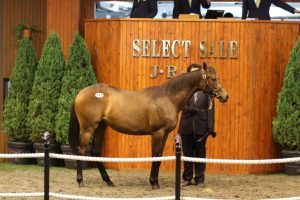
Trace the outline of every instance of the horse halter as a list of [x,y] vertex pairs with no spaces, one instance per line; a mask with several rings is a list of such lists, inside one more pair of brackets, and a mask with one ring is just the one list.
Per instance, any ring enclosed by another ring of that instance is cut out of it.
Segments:
[[[209,87],[207,78],[212,78],[208,76],[204,73],[204,71],[202,67],[201,69],[201,76],[205,83],[206,90],[207,90],[207,91],[211,88]],[[207,89],[208,88],[208,90]]]
[[209,78],[214,80],[212,77],[208,76],[205,74],[203,69],[201,69],[201,76],[205,83],[205,84],[207,91],[210,90],[212,91],[212,96],[213,96],[217,98],[221,96],[221,95],[217,93],[223,89],[221,88],[215,89],[211,89],[209,86],[207,78]]

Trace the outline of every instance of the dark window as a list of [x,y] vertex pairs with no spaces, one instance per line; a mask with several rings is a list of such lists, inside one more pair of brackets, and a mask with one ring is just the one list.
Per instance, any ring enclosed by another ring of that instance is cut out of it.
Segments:
[[8,79],[4,79],[4,101],[5,99],[9,94],[10,80]]

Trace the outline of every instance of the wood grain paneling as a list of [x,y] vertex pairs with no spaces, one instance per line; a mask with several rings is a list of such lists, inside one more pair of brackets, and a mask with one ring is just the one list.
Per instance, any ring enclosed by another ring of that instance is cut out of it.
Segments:
[[9,78],[11,70],[13,67],[16,54],[17,50],[17,46],[14,40],[15,33],[16,27],[20,22],[28,26],[34,25],[39,27],[43,30],[40,32],[34,33],[33,38],[33,45],[36,51],[37,55],[40,55],[41,49],[43,45],[45,39],[45,35],[46,5],[46,0],[12,0],[8,1],[3,1],[3,22],[5,22],[1,28],[3,27],[3,73],[4,78]]
[[[278,151],[272,140],[272,120],[275,114],[275,107],[278,93],[281,87],[285,68],[289,59],[289,55],[299,34],[300,23],[287,22],[235,21],[223,20],[219,21],[207,20],[200,21],[129,19],[101,19],[97,20],[85,20],[85,38],[92,54],[92,58],[98,80],[124,89],[138,90],[148,86],[158,85],[168,80],[163,74],[154,79],[150,78],[151,71],[150,66],[156,65],[165,70],[166,66],[177,66],[179,72],[184,71],[190,63],[201,63],[205,61],[216,68],[221,82],[230,94],[230,100],[225,104],[220,104],[216,99],[216,121],[215,128],[218,136],[214,139],[208,138],[207,149],[207,157],[212,158],[235,159],[269,159],[278,157]],[[151,156],[151,141],[150,136],[133,136],[121,134],[109,128],[105,137],[104,156],[115,157],[146,157]],[[160,40],[192,40],[188,59],[183,57],[183,49],[179,48],[178,52],[182,55],[178,58],[150,58],[140,57],[135,59],[132,55],[132,42],[135,39]],[[214,42],[218,54],[218,41],[223,41],[227,45],[232,39],[238,42],[238,59],[199,58],[198,44],[203,40],[207,41],[209,47],[210,42]],[[249,173],[275,171],[280,169],[281,165],[232,165],[210,164],[206,167],[208,172]],[[149,168],[151,163],[116,163],[108,166],[119,168]],[[177,132],[177,128],[169,135],[164,152],[165,156],[174,154],[174,136]],[[162,169],[173,169],[175,162],[162,162]]]
[[63,50],[65,58],[67,58],[68,54],[69,46],[73,39],[75,31],[79,31],[80,24],[80,0],[63,0],[65,1],[57,0],[47,0],[47,35],[48,35],[52,32],[56,32],[59,36],[60,37]]
[[95,3],[95,1],[91,0],[80,0],[80,31],[83,35],[84,31],[84,20],[87,19],[94,19]]
[[[0,133],[0,153],[8,153],[8,148],[7,143],[8,139],[7,141],[7,136],[2,133],[1,131]],[[5,161],[7,161],[7,159],[0,159],[0,162]]]
[[4,0],[0,0],[0,34],[0,68],[0,92],[1,90],[0,95],[0,130],[1,132],[2,123],[3,119],[2,121],[3,104],[4,98],[3,99],[4,94],[3,87],[4,81],[2,77],[3,77],[3,68],[4,64],[3,59],[3,44],[4,38],[2,29],[3,25],[3,14]]

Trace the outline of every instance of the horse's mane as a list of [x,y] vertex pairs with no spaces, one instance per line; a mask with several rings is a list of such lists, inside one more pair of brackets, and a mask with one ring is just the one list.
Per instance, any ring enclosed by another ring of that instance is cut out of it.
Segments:
[[192,87],[199,83],[201,76],[202,69],[187,73],[185,73],[178,76],[158,86],[148,87],[144,89],[144,92],[153,97],[166,96],[173,95],[178,91],[182,90],[184,88],[188,87]]

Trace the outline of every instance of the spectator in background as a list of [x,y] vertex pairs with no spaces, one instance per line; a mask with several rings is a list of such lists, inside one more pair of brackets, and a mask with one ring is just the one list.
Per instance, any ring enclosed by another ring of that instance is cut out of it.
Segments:
[[284,2],[280,0],[243,0],[242,11],[242,19],[251,18],[256,18],[259,20],[270,20],[270,16],[269,11],[272,3],[273,4],[291,13],[300,13],[300,11],[296,9]]
[[204,8],[209,8],[210,6],[210,0],[174,0],[173,17],[174,18],[178,18],[179,16],[179,14],[189,14],[193,13],[195,14],[199,14],[199,17],[202,18],[200,10],[202,4],[203,9]]
[[134,0],[133,5],[130,16],[130,18],[154,18],[156,15],[158,10],[157,5],[157,0]]

